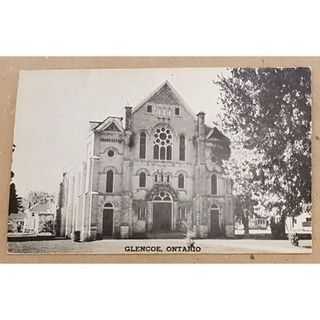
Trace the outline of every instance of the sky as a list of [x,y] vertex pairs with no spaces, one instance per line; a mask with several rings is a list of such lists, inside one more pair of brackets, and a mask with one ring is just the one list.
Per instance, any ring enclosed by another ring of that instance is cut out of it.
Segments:
[[63,172],[76,165],[80,165],[84,153],[89,121],[102,121],[108,116],[124,116],[124,108],[127,104],[133,107],[142,101],[162,83],[167,80],[172,84],[192,110],[196,113],[203,110],[206,114],[206,123],[211,126],[213,121],[217,121],[217,114],[221,107],[218,103],[219,89],[213,82],[219,74],[227,73],[226,69],[218,68],[172,68],[168,69],[111,69],[89,70],[55,70],[21,71],[19,77],[14,140],[16,147],[13,157],[13,170],[16,174],[14,179],[18,195],[25,196],[31,191],[43,191],[56,194]]

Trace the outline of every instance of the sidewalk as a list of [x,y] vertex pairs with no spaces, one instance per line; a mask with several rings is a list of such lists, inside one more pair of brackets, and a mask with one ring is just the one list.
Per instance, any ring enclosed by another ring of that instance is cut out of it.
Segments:
[[[137,252],[125,252],[125,246],[160,246],[162,252],[158,254],[169,253],[166,247],[187,247],[189,243],[184,239],[177,239],[173,240],[163,239],[146,239],[142,240],[104,240],[89,242],[74,242],[71,240],[48,240],[40,241],[8,242],[8,253],[26,253],[43,254],[64,253],[111,254],[131,254]],[[252,253],[303,253],[308,254],[312,253],[311,244],[312,246],[312,240],[300,240],[300,247],[295,247],[287,240],[277,240],[233,239],[207,239],[203,240],[195,240],[195,245],[201,248],[200,254],[223,254]],[[169,254],[175,254],[180,252],[172,253]],[[195,254],[193,253],[184,253],[187,254]]]

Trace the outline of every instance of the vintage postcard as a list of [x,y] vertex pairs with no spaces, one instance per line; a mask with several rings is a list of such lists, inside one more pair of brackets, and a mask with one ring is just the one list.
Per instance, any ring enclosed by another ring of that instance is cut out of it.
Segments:
[[311,146],[312,68],[307,65],[298,67],[231,67],[145,68],[21,70],[19,74],[14,135],[12,150],[12,166],[8,212],[7,250],[10,255],[45,254],[198,255],[235,254],[312,254]]

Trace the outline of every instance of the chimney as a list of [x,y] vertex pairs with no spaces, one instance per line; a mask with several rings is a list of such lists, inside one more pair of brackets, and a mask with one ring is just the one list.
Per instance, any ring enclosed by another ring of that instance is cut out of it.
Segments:
[[126,106],[125,109],[125,129],[127,130],[131,130],[132,128],[132,107],[128,106]]
[[201,111],[197,115],[198,132],[199,137],[205,137],[205,113]]

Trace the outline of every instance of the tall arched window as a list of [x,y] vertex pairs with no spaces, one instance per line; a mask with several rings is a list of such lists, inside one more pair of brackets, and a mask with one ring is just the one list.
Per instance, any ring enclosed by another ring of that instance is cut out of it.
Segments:
[[146,176],[145,172],[141,172],[139,175],[139,187],[146,187]]
[[183,189],[184,187],[184,176],[182,173],[178,175],[178,188],[179,188]]
[[217,193],[217,177],[214,173],[211,177],[211,194],[216,195]]
[[111,169],[107,171],[106,184],[106,192],[108,193],[112,193],[113,191],[114,178],[114,174],[112,170]]
[[146,136],[145,132],[141,132],[140,137],[140,159],[145,159],[146,157]]
[[154,145],[153,153],[154,155],[154,159],[158,160],[159,158],[159,146],[158,145]]
[[179,142],[179,160],[181,161],[185,161],[185,137],[184,135],[180,135]]
[[168,147],[167,145],[167,160],[172,160],[172,148],[170,144]]
[[165,147],[161,147],[160,150],[160,160],[165,160],[166,148]]

